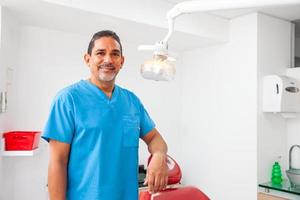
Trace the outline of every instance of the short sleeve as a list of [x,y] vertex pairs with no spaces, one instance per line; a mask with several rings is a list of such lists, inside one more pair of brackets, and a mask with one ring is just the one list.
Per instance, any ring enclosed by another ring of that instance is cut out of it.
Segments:
[[52,103],[50,110],[50,113],[43,132],[42,137],[44,139],[49,142],[50,139],[53,139],[62,142],[70,144],[72,140],[74,132],[75,127],[74,122],[74,114],[72,109],[71,108],[72,103],[70,98],[68,98],[66,94],[58,94]]
[[150,117],[148,113],[141,102],[140,103],[140,137],[142,137],[146,135],[148,133],[155,128],[155,124],[151,118]]

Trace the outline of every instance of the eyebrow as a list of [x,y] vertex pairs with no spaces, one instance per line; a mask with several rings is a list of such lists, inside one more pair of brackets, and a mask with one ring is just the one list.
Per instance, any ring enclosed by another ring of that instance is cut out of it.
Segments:
[[[112,52],[116,52],[120,53],[122,52],[118,49],[113,49]],[[106,49],[98,49],[94,52],[106,51]]]

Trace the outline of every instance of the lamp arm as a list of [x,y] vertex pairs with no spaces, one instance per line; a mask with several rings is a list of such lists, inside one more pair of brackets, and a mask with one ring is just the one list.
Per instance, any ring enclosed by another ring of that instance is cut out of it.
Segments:
[[182,2],[177,4],[167,13],[168,27],[168,32],[162,42],[167,43],[171,36],[174,30],[174,28],[175,18],[183,14],[191,13],[196,12],[213,11],[233,9],[242,9],[247,8],[279,6],[290,5],[295,5],[300,4],[300,0],[244,0],[228,0],[224,1],[204,0],[199,0],[197,1],[190,1]]

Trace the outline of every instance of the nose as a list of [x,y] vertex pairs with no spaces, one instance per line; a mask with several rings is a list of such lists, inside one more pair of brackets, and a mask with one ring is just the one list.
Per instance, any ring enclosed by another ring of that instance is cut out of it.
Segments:
[[106,54],[103,59],[104,59],[104,63],[112,63],[112,60],[111,55],[107,54]]

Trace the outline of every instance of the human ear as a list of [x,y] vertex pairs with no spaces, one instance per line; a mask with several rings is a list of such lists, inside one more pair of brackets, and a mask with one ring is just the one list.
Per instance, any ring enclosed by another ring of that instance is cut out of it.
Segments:
[[123,56],[122,55],[121,66],[120,68],[122,68],[125,61],[125,57]]
[[89,66],[90,56],[87,52],[85,55],[84,53],[84,59],[85,63]]

